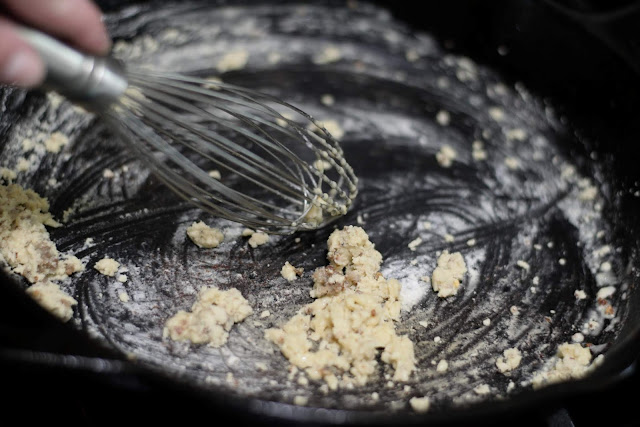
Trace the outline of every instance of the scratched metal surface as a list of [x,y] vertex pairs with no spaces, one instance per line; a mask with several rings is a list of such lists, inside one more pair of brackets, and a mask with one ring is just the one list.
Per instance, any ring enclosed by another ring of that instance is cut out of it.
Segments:
[[[260,3],[216,8],[185,3],[153,9],[129,8],[108,18],[113,35],[131,43],[120,47],[118,55],[129,63],[203,75],[216,75],[215,65],[227,51],[248,51],[248,65],[220,76],[225,81],[276,94],[320,120],[336,120],[345,133],[340,141],[361,182],[356,206],[337,225],[361,225],[384,256],[383,273],[403,282],[403,314],[396,328],[414,341],[419,367],[409,382],[388,387],[385,368],[365,387],[322,394],[319,383],[301,386],[289,374],[287,360],[263,337],[264,328],[281,325],[310,299],[311,272],[325,263],[326,239],[333,228],[273,239],[268,244],[252,250],[240,235],[241,226],[206,215],[171,194],[96,120],[64,102],[56,107],[46,95],[4,89],[1,94],[2,116],[0,166],[12,167],[21,155],[21,139],[60,130],[70,136],[71,142],[60,154],[32,153],[34,166],[18,176],[17,182],[47,197],[57,218],[70,209],[66,225],[50,232],[60,251],[71,251],[88,263],[86,271],[63,285],[79,301],[72,324],[150,368],[206,391],[291,403],[295,396],[306,396],[313,407],[411,412],[408,401],[412,396],[430,396],[434,412],[446,413],[461,405],[513,395],[529,389],[532,374],[543,367],[561,343],[581,331],[596,354],[605,353],[616,340],[629,312],[629,279],[635,270],[634,243],[619,237],[624,225],[616,217],[617,196],[608,183],[604,166],[575,151],[581,145],[548,105],[522,87],[501,82],[499,74],[468,59],[451,56],[428,35],[416,34],[382,10],[364,5],[356,8]],[[162,337],[163,323],[179,309],[188,309],[203,285],[238,288],[254,308],[255,315],[233,328],[227,345],[219,349],[172,342]],[[430,275],[441,250],[461,251],[470,270],[457,297],[441,300],[420,277]],[[225,230],[225,242],[216,249],[199,249],[186,238],[185,228],[197,219]],[[125,284],[98,274],[91,266],[104,256],[113,257],[129,270]],[[521,366],[507,376],[498,372],[494,360],[510,347],[518,347],[524,356]],[[280,269],[286,260],[305,269],[304,277],[291,285],[279,276]],[[444,143],[454,148],[458,155],[450,169],[441,167],[434,156]],[[602,286],[616,287],[609,300],[615,314],[606,316],[595,295]],[[317,65],[317,55],[330,45],[340,51],[335,61]],[[472,158],[472,141],[483,141],[488,159],[479,162]],[[581,200],[585,177],[599,189],[595,200]],[[489,396],[479,396],[472,390],[483,383],[492,387]],[[448,360],[448,372],[437,373],[433,362]],[[406,245],[419,236],[425,241],[413,253]],[[328,107],[320,102],[323,94],[332,94],[336,103]],[[450,113],[448,125],[435,119],[441,109]],[[611,273],[598,271],[603,261],[612,263]],[[588,298],[577,301],[573,292],[583,289]],[[102,177],[105,167],[115,171],[112,179]],[[125,304],[118,295],[125,290],[132,300]],[[507,157],[518,161],[514,170],[506,166]],[[517,260],[527,261],[530,270],[517,267]],[[608,244],[612,250],[608,255],[597,251]],[[569,174],[575,160],[584,166]],[[261,311],[269,309],[271,316],[259,319]],[[506,390],[510,380],[516,385],[509,395]]]

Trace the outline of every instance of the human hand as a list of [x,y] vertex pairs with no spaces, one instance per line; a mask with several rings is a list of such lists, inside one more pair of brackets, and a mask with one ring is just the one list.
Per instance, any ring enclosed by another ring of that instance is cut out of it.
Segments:
[[[52,35],[73,45],[80,49],[97,55],[106,54],[110,48],[111,42],[104,25],[101,20],[101,12],[91,0],[0,0],[0,84],[8,84],[26,87],[33,87],[41,83],[45,75],[45,69],[44,64],[37,53],[25,42],[21,39],[15,28],[16,24],[13,19]],[[1,11],[9,12],[12,16],[2,16]]]

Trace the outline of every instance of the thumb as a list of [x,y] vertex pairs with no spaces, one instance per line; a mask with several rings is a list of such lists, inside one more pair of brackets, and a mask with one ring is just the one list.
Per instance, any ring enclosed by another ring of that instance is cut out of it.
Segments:
[[24,87],[33,87],[39,85],[44,78],[46,71],[43,62],[37,53],[25,42],[20,37],[14,27],[9,21],[0,18],[0,48],[0,84],[6,84]]

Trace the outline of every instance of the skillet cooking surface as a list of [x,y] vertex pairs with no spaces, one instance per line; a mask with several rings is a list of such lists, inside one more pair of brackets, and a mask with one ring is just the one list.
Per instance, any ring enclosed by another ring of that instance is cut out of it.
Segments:
[[[72,142],[59,154],[34,153],[35,165],[16,181],[48,198],[55,218],[69,212],[67,225],[50,232],[60,251],[71,251],[88,263],[86,271],[62,286],[79,301],[72,324],[141,364],[201,389],[291,403],[295,396],[307,396],[311,407],[411,411],[407,401],[414,396],[431,396],[433,411],[446,412],[456,405],[507,395],[507,384],[514,382],[513,395],[529,388],[530,379],[573,334],[582,332],[594,355],[606,352],[615,341],[628,314],[627,281],[637,261],[625,247],[629,242],[612,240],[625,225],[614,220],[617,195],[612,192],[601,164],[581,158],[588,167],[573,169],[576,154],[566,152],[575,137],[547,105],[519,85],[508,85],[494,72],[465,58],[448,55],[430,36],[412,33],[382,10],[364,4],[357,9],[267,4],[217,8],[181,4],[148,11],[143,7],[130,8],[108,18],[114,36],[126,39],[143,34],[115,50],[129,63],[207,76],[216,74],[215,66],[225,53],[237,50],[249,52],[247,66],[222,74],[223,81],[278,95],[320,120],[336,120],[343,131],[342,146],[361,183],[356,207],[336,225],[362,225],[384,258],[383,275],[401,280],[404,311],[396,329],[414,341],[419,367],[408,383],[388,386],[385,370],[364,387],[322,394],[317,383],[301,387],[289,373],[287,360],[262,335],[266,328],[281,325],[309,300],[312,271],[326,263],[326,240],[333,228],[272,239],[268,244],[252,250],[240,235],[242,227],[207,215],[173,196],[120,146],[100,122],[51,96],[4,90],[5,128],[0,166],[14,167],[23,138],[59,130],[69,135]],[[254,308],[254,315],[233,328],[227,345],[219,349],[162,339],[163,323],[179,309],[190,309],[201,286],[237,287]],[[431,275],[439,250],[462,251],[469,270],[458,295],[443,301],[419,277]],[[225,230],[225,242],[217,249],[199,249],[186,237],[185,228],[197,219]],[[130,269],[125,284],[96,273],[93,264],[108,255]],[[524,353],[521,367],[507,375],[497,372],[494,359],[513,346]],[[290,285],[279,275],[285,260],[306,270],[302,278]],[[444,143],[454,148],[458,155],[450,169],[441,167],[434,156]],[[606,314],[595,296],[601,286],[615,286],[615,292],[608,300],[616,314]],[[472,156],[472,141],[482,141],[488,158],[477,162]],[[337,47],[336,60],[318,65],[318,57]],[[490,396],[478,396],[472,389],[486,383],[492,388]],[[434,362],[448,360],[449,371],[438,374]],[[413,253],[406,245],[419,236],[425,241]],[[325,93],[336,98],[332,107],[320,102]],[[610,272],[598,271],[604,260],[613,265]],[[591,201],[587,177],[598,190]],[[585,290],[587,299],[575,299],[575,290]],[[113,178],[102,177],[105,167],[116,172]],[[118,297],[123,290],[132,298],[125,304]],[[259,318],[261,311],[270,310],[271,317]],[[531,269],[516,266],[522,259]]]

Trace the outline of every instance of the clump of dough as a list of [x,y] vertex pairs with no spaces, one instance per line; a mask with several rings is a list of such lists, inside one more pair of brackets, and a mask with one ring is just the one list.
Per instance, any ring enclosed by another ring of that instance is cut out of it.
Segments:
[[282,277],[286,279],[287,281],[291,282],[297,279],[297,276],[302,274],[304,270],[302,269],[304,268],[297,268],[292,265],[287,261],[284,265],[281,270],[281,273]]
[[522,359],[522,355],[520,351],[516,348],[509,348],[503,352],[503,357],[499,357],[496,361],[496,365],[499,371],[503,373],[511,371],[518,367]]
[[263,232],[254,232],[249,239],[248,244],[253,248],[255,248],[268,242],[269,238],[269,235]]
[[410,242],[408,245],[408,247],[411,251],[415,251],[419,245],[423,242],[422,238],[418,237]]
[[69,141],[68,137],[60,132],[55,132],[50,135],[50,137],[44,141],[44,145],[46,150],[53,153],[58,153],[63,146],[67,145]]
[[221,180],[221,174],[219,170],[210,170],[208,173],[209,176],[217,180]]
[[17,175],[15,171],[5,167],[1,167],[0,170],[0,179],[1,179],[9,183],[13,182],[17,177]]
[[479,395],[486,395],[490,393],[491,391],[490,386],[487,384],[481,384],[473,389],[474,392]]
[[475,161],[479,161],[486,160],[487,156],[487,154],[484,148],[484,145],[482,141],[474,141],[472,144],[472,156]]
[[77,303],[73,298],[63,292],[54,282],[65,279],[71,274],[84,270],[84,265],[77,257],[63,255],[59,253],[45,226],[59,227],[60,223],[54,220],[48,211],[49,207],[47,200],[31,190],[26,190],[16,184],[0,185],[0,255],[14,273],[22,275],[33,285],[26,291],[46,309],[64,321],[69,320],[72,314],[71,307]]
[[245,67],[248,61],[249,57],[249,52],[245,50],[235,50],[227,53],[222,57],[216,65],[217,71],[221,73],[241,69]]
[[44,308],[52,314],[62,320],[66,322],[72,317],[73,313],[72,307],[77,304],[77,301],[69,295],[60,289],[58,285],[49,281],[37,283],[29,287],[25,292],[29,295]]
[[291,364],[305,371],[311,379],[323,379],[331,390],[363,384],[378,371],[378,353],[382,351],[379,360],[394,367],[394,381],[407,381],[415,366],[414,345],[407,336],[397,336],[394,321],[399,320],[400,310],[399,296],[401,285],[396,279],[385,279],[379,271],[382,257],[361,227],[347,226],[340,230],[333,231],[328,240],[328,266],[317,268],[313,275],[314,285],[311,295],[317,300],[301,308],[283,327],[268,329],[265,333],[265,337],[276,344]]
[[190,340],[193,344],[207,344],[213,347],[223,346],[227,341],[231,327],[236,323],[240,322],[254,312],[248,302],[235,287],[225,291],[212,287],[205,287],[200,290],[197,301],[193,305],[190,312],[180,310],[166,322],[162,335],[176,341]]
[[442,167],[447,168],[451,167],[453,163],[457,156],[457,152],[450,146],[445,144],[441,148],[436,154],[436,160]]
[[456,252],[450,255],[448,251],[444,251],[437,260],[437,266],[433,273],[431,282],[434,291],[438,292],[438,296],[442,298],[448,297],[457,294],[462,279],[467,271],[465,262],[460,252]]
[[118,262],[113,259],[108,257],[104,257],[95,264],[94,267],[97,271],[104,275],[114,277],[120,265]]
[[[344,136],[344,130],[337,121],[333,120],[325,120],[316,122],[320,128],[325,128],[329,134],[336,139],[339,140]],[[313,124],[309,125],[315,127]]]
[[327,105],[325,106],[330,106],[334,105],[335,101],[335,98],[330,94],[325,94],[321,96],[321,100],[322,104]]
[[323,50],[317,52],[313,55],[312,60],[314,63],[320,65],[332,63],[338,61],[342,58],[342,54],[339,48],[332,45],[328,45],[323,48]]
[[319,159],[315,161],[314,160],[313,165],[318,171],[323,172],[331,169],[332,165],[329,161],[321,159]]
[[309,210],[305,215],[303,219],[304,223],[314,226],[318,226],[323,222],[324,216],[324,211],[321,206],[321,205],[325,203],[321,198],[316,196],[312,205]]
[[520,162],[517,158],[509,156],[504,159],[504,164],[511,170],[515,170],[519,168],[520,166]]
[[118,295],[119,298],[121,302],[126,303],[130,301],[130,298],[127,292],[125,291],[121,291]]
[[241,234],[244,237],[249,237],[248,243],[253,249],[268,242],[269,240],[269,235],[263,232],[259,232],[245,227]]
[[214,248],[220,245],[224,239],[224,235],[219,229],[210,227],[200,220],[199,222],[195,222],[187,228],[187,235],[199,248]]
[[84,267],[80,260],[74,256],[61,256],[44,226],[59,227],[60,223],[54,220],[48,211],[49,205],[47,201],[31,190],[25,190],[17,184],[6,186],[0,185],[0,252],[5,261],[9,264],[13,272],[24,276],[30,283],[45,282],[51,280],[61,280],[78,271],[82,271]]
[[578,181],[578,186],[580,190],[578,197],[580,201],[592,201],[597,197],[598,193],[598,187],[594,186],[591,180],[587,178],[585,178]]
[[436,120],[440,125],[444,126],[448,126],[450,122],[450,115],[448,111],[444,110],[440,110],[437,114],[436,116]]
[[551,384],[584,377],[589,372],[592,356],[589,347],[583,347],[578,343],[571,344],[567,343],[559,345],[555,359],[555,363],[551,369],[538,372],[533,378],[532,382],[534,388],[539,388]]
[[425,396],[426,397],[412,397],[409,401],[410,405],[415,412],[420,413],[424,413],[428,411],[430,407],[430,400],[429,398]]

